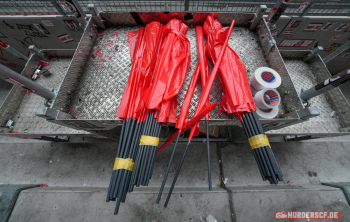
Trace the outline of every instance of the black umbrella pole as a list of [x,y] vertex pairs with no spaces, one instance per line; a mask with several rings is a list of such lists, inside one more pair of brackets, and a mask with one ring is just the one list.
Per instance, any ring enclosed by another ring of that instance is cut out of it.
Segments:
[[[266,160],[264,158],[261,152],[262,151],[258,149],[260,148],[256,149],[255,149],[262,162],[266,175],[267,176],[271,176],[267,166]],[[245,112],[244,114],[243,112],[243,118],[244,116],[243,122],[244,120],[247,124],[247,128],[250,132],[251,136],[253,136],[258,135],[254,133],[252,124],[251,123],[247,117]]]
[[[143,146],[140,146],[138,142],[137,147],[138,145],[138,151],[136,155],[134,168],[133,170],[131,179],[129,187],[129,192],[131,192],[132,191],[134,186],[136,183],[140,168],[140,163],[144,151]],[[145,135],[146,131],[149,129],[150,125],[150,121],[151,117],[149,114],[151,112],[148,112],[140,137],[143,135]]]
[[[134,162],[134,163],[136,162],[135,158],[138,151],[140,138],[143,130],[144,124],[145,123],[141,122],[139,123],[139,127],[136,131],[136,137],[133,144],[131,152],[130,157]],[[134,169],[131,171],[129,171],[127,172],[126,183],[124,187],[124,189],[121,201],[124,202],[126,198],[127,192],[131,192],[133,187],[132,181],[131,181]]]
[[[129,130],[126,146],[124,148],[124,152],[122,153],[120,158],[125,159],[127,158],[127,150],[129,146],[130,148],[131,143],[132,135],[134,131],[134,128],[136,121],[137,120],[133,119],[130,127]],[[114,190],[113,197],[119,197],[119,194],[121,190],[121,187],[118,185],[121,183],[121,179],[123,175],[122,171],[126,171],[124,170],[117,170],[120,171],[120,172],[117,178],[116,185],[116,189]]]
[[133,188],[133,179],[132,181],[134,174],[135,168],[137,155],[139,150],[139,140],[141,136],[143,130],[144,124],[144,122],[140,122],[140,126],[141,125],[138,132],[137,133],[137,141],[135,143],[133,151],[130,158],[134,161],[134,164],[133,171],[130,172],[130,178],[128,178],[128,185],[127,192],[132,192]]
[[[152,166],[151,166],[149,179],[151,179],[152,176],[155,163],[156,154],[157,154],[158,147],[154,147],[154,151],[153,155]],[[162,125],[163,124],[159,123],[159,128],[157,133],[157,137],[159,138],[162,127]]]
[[[145,171],[143,175],[142,176],[142,185],[145,186],[147,185],[148,179],[148,173],[151,166],[153,153],[154,146],[149,146],[148,150],[149,150],[147,154],[146,161]],[[150,136],[155,137],[158,129],[157,118],[154,118],[153,127],[151,131],[151,132]]]
[[[117,151],[118,155],[117,156],[118,158],[122,158],[123,152],[123,151],[125,148],[127,140],[128,135],[130,132],[131,119],[128,119],[123,121],[124,122],[126,122],[125,129],[125,131],[123,131],[123,136],[121,144],[120,150]],[[117,188],[116,183],[118,182],[118,178],[120,174],[120,172],[119,170],[115,170],[114,175],[115,173],[115,176],[113,180],[113,183],[111,188],[111,192],[109,192],[109,199],[112,200],[116,198],[116,195],[113,193],[115,193]]]
[[[268,166],[271,173],[272,178],[274,183],[276,184],[278,183],[277,179],[278,178],[279,172],[274,165],[274,161],[266,150],[266,146],[263,147],[259,148],[258,148],[262,153],[267,161]],[[260,134],[264,134],[264,132],[260,123],[260,121],[256,121],[256,120],[254,117],[254,111],[250,112],[252,113],[247,113],[247,116],[251,123],[252,123],[254,131],[256,132],[256,135]],[[260,125],[260,130],[259,128]],[[277,176],[277,178],[275,177]]]
[[[126,196],[127,190],[126,190],[129,184],[129,179],[130,181],[129,174],[133,171],[131,171],[124,169],[120,171],[122,171],[122,175],[121,184],[119,190],[118,194],[117,192],[117,197],[120,198]],[[135,123],[137,124],[134,132],[137,134],[133,133],[133,137],[130,139],[132,140],[131,145],[129,151],[129,152],[126,157],[129,158],[131,158],[131,155],[135,146],[135,142],[136,143],[138,139],[137,140],[137,136],[140,126],[140,124]],[[125,192],[125,196],[124,194]]]
[[121,201],[122,200],[118,199],[116,205],[114,213],[114,215],[117,215],[119,211],[120,203]]
[[[267,176],[265,172],[263,167],[262,166],[262,162],[255,149],[252,149],[257,164],[263,180],[266,181],[266,178]],[[245,121],[242,121],[242,124],[243,128],[245,131],[248,138],[252,137],[252,135]]]
[[[272,150],[265,146],[266,149],[271,157],[273,164],[275,167],[277,172],[279,172],[279,175],[277,176],[281,177],[278,179],[281,181],[283,181],[283,175],[278,164],[272,151]],[[251,111],[253,115],[254,120],[257,122],[258,129],[260,134],[264,134],[264,131],[261,125],[258,117],[255,111],[253,110],[251,110]]]
[[176,140],[173,150],[173,151],[170,158],[167,168],[167,169],[164,176],[160,190],[157,198],[156,203],[159,204],[163,191],[167,178],[167,177],[169,173],[172,161],[177,147],[178,142],[180,137],[180,133],[179,133]]
[[[140,164],[141,158],[143,154],[143,146],[142,146],[138,144],[138,151],[136,155],[134,169],[132,173],[131,183],[133,186],[136,182],[137,176],[139,173],[140,168]],[[150,126],[150,121],[151,117],[149,114],[150,112],[148,111],[145,123],[143,128],[140,137],[146,133]]]
[[209,190],[212,190],[211,172],[211,162],[210,153],[209,136],[209,122],[210,121],[206,120],[206,131],[207,153],[208,170],[208,176]]
[[[151,179],[153,171],[153,167],[154,167],[156,153],[158,146],[152,146],[151,148],[150,159],[149,166],[147,168],[146,174],[145,179],[146,177],[146,182],[145,186],[148,186],[149,182],[150,178]],[[159,138],[159,134],[161,129],[161,123],[157,123],[156,128],[155,137]]]
[[165,203],[164,206],[166,208],[169,202],[170,198],[171,195],[175,185],[180,172],[184,161],[189,147],[191,141],[189,140],[188,142],[185,150],[179,165],[173,181],[172,185],[170,189]]
[[[137,179],[138,179],[137,186],[142,185],[142,186],[146,186],[148,181],[147,180],[147,176],[150,163],[151,159],[152,159],[151,155],[153,147],[153,145],[146,145],[144,149],[144,154],[141,160],[142,162],[140,172]],[[158,115],[156,118],[152,118],[154,117],[154,113],[152,113],[151,126],[149,130],[146,135],[151,137],[155,137],[155,134],[157,129],[157,125]]]
[[[125,126],[126,126],[126,122],[124,119],[123,122],[121,132],[120,139],[118,143],[118,148],[116,157],[118,157],[118,155],[119,155],[122,142],[124,134]],[[106,202],[109,202],[110,200],[110,196],[109,196],[111,191],[112,185],[114,182],[116,173],[115,170],[113,170],[110,182],[108,191],[107,195]]]
[[[268,174],[268,176],[271,176],[273,183],[278,184],[276,176],[269,160],[266,154],[262,148],[264,147],[259,147],[261,148],[257,148],[257,150],[261,156],[261,158],[264,162],[264,165],[266,165],[266,171]],[[243,114],[246,119],[248,123],[252,128],[252,129],[254,136],[260,134],[257,129],[256,124],[251,117],[250,113],[245,113]]]
[[136,170],[138,171],[134,171],[134,175],[135,175],[133,178],[133,185],[135,185],[140,186],[136,184],[138,184],[138,178],[141,173],[141,167],[142,161],[145,151],[144,146],[139,146],[139,155],[140,153],[138,160],[138,166]]
[[[142,186],[142,180],[141,180],[144,173],[145,163],[145,158],[147,158],[147,151],[149,146],[148,145],[139,146],[141,147],[139,148],[143,150],[140,160],[139,167],[140,167],[139,172],[136,178],[136,185],[138,188],[141,184]],[[154,112],[152,111],[150,115],[149,114],[150,118],[148,127],[146,130],[143,135],[147,135],[148,136],[152,130],[154,121],[153,116],[154,116]]]
[[[275,158],[271,149],[271,148],[266,145],[257,149],[261,153],[262,157],[266,160],[267,166],[268,167],[266,170],[271,172],[271,176],[269,179],[271,183],[277,184],[279,179],[279,181],[283,181],[282,174],[280,169]],[[254,110],[251,110],[251,112],[246,114],[246,118],[250,121],[253,126],[254,131],[255,135],[264,134],[264,132],[261,125],[257,115]]]

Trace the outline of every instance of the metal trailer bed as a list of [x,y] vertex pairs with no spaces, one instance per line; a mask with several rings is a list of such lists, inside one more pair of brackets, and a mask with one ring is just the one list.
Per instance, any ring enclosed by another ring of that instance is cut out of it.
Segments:
[[[28,93],[25,89],[11,84],[11,87],[7,94],[6,98],[0,108],[1,112],[0,117],[0,122],[5,123],[10,119],[14,121],[14,125],[9,129],[0,126],[3,135],[19,137],[26,138],[34,138],[44,136],[82,136],[90,133],[82,130],[78,130],[55,124],[45,120],[42,118],[35,115],[37,109],[44,106],[45,99],[36,95]],[[47,67],[51,67],[50,70],[53,74],[48,77],[42,77],[36,80],[37,83],[49,89],[57,89],[61,83],[70,64],[75,51],[76,50],[48,50],[44,52],[51,57],[58,58],[50,62]],[[39,62],[33,54],[21,74],[29,78],[38,65]]]
[[[22,137],[33,137],[43,135],[74,135],[116,137],[121,121],[115,115],[127,81],[131,67],[126,31],[139,29],[140,22],[144,24],[154,21],[159,21],[165,24],[173,18],[181,19],[190,27],[187,36],[191,43],[191,67],[178,96],[178,113],[196,64],[198,60],[196,40],[194,25],[202,25],[208,13],[191,13],[189,19],[187,13],[100,13],[101,17],[96,16],[89,20],[77,49],[71,59],[59,55],[62,50],[47,50],[54,56],[58,56],[58,60],[49,62],[53,70],[52,81],[41,78],[36,82],[45,86],[57,90],[57,97],[49,109],[57,113],[47,121],[35,116],[35,110],[43,106],[44,99],[31,95],[21,95],[23,99],[16,109],[16,113],[12,117],[15,122],[13,130],[19,133],[8,135]],[[282,98],[278,117],[272,120],[260,119],[263,126],[269,136],[287,136],[291,140],[315,137],[332,136],[348,134],[349,121],[345,118],[349,115],[350,108],[339,89],[333,90],[312,100],[311,106],[317,107],[322,115],[316,117],[300,100],[298,94],[302,88],[307,89],[330,74],[319,56],[315,56],[310,62],[303,62],[302,58],[310,51],[284,52],[279,52],[276,45],[270,44],[272,38],[264,20],[252,14],[228,13],[215,13],[223,26],[229,25],[232,19],[236,20],[235,28],[228,43],[244,61],[249,78],[256,68],[266,66],[274,69],[282,76],[282,83],[278,90]],[[239,121],[235,115],[217,114],[217,108],[211,112],[210,125],[228,125],[234,133],[229,139],[234,140],[245,138]],[[217,80],[210,94],[211,103],[220,101],[221,89]],[[193,114],[202,89],[198,83],[190,108],[190,118]],[[27,75],[32,72],[31,68],[38,64],[33,56],[23,72]],[[94,53],[94,49],[99,50],[103,58]],[[27,117],[16,121],[16,116]],[[115,31],[119,34],[111,36]],[[54,122],[62,126],[52,125]],[[333,110],[335,115],[330,117]]]
[[[320,115],[309,119],[308,121],[291,126],[282,129],[269,131],[269,134],[276,135],[280,134],[285,135],[290,135],[285,139],[290,140],[308,139],[320,137],[337,136],[349,134],[350,121],[349,117],[350,111],[350,106],[339,88],[335,88],[310,100],[308,105],[316,107],[319,111]],[[308,62],[304,62],[303,59],[311,51],[297,51],[289,50],[287,51],[280,51],[289,74],[293,82],[295,87],[298,92],[308,89],[317,84],[323,81],[331,76],[320,56],[318,55]]]

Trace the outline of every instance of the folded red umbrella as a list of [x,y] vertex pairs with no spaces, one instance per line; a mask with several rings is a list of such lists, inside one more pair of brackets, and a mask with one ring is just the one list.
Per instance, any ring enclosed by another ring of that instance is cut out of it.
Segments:
[[[188,29],[186,25],[179,20],[173,18],[164,28],[164,35],[159,54],[157,56],[156,68],[155,68],[153,84],[149,87],[143,95],[143,100],[148,110],[155,109],[161,109],[158,122],[162,122],[167,121],[169,116],[173,116],[174,110],[170,107],[175,105],[175,100],[171,101],[171,99],[175,97],[179,91],[181,87],[189,68],[190,62],[190,43],[186,36]],[[169,121],[174,121],[170,117]]]
[[[220,83],[223,88],[222,98],[220,102],[222,106],[220,111],[225,111],[228,113],[236,113],[242,124],[252,148],[260,172],[263,180],[269,180],[271,184],[277,184],[278,180],[283,182],[282,174],[280,169],[274,156],[270,145],[259,120],[255,112],[256,108],[253,100],[245,67],[243,63],[233,49],[224,45],[223,39],[227,34],[227,29],[221,27],[221,24],[216,20],[209,16],[208,16],[204,24],[204,30],[207,37],[206,51],[210,58],[213,62],[220,61],[221,52],[225,50],[225,53],[219,67],[220,71],[219,77]],[[261,140],[256,138],[264,138]],[[219,54],[220,54],[219,59],[217,59]]]
[[[194,115],[194,116],[191,120],[186,123],[186,127],[181,131],[184,132],[194,125],[217,105],[217,103],[213,104],[209,106],[205,106],[208,97],[213,84],[215,78],[219,68],[219,66],[224,55],[226,50],[229,38],[235,23],[235,20],[233,20],[230,27],[225,40],[223,49],[220,53],[216,63],[209,77],[205,87],[203,89],[196,110],[200,110],[197,115]],[[165,142],[157,151],[157,153],[158,153],[171,143],[173,141],[176,139],[179,133],[179,130],[178,130],[168,138]],[[212,107],[210,108],[207,107]]]
[[134,31],[128,31],[127,34],[128,43],[130,56],[132,64],[134,64],[135,59],[135,55],[139,46],[140,43],[141,45],[141,41],[143,36],[144,27],[143,27],[139,29]]
[[123,119],[132,118],[137,118],[139,113],[141,109],[144,105],[141,97],[143,93],[149,86],[154,66],[154,63],[156,55],[161,36],[163,25],[158,22],[153,22],[146,25],[146,27],[135,31],[127,32],[130,54],[132,63],[132,67],[128,81],[125,89],[118,109],[117,116]]
[[[183,133],[183,130],[185,126],[185,123],[188,118],[189,107],[191,102],[191,101],[198,79],[200,73],[201,75],[202,88],[204,88],[206,81],[207,78],[209,74],[208,65],[208,60],[206,55],[205,54],[203,38],[203,30],[201,26],[197,26],[196,28],[197,34],[197,43],[198,47],[199,61],[192,76],[191,81],[188,87],[180,112],[180,114],[176,123],[175,127],[179,129],[180,133]],[[198,136],[199,130],[199,123],[197,123],[192,129]],[[209,118],[209,113],[205,115],[207,121]],[[209,106],[209,96],[206,105]]]
[[[235,20],[233,20],[229,29],[225,28],[226,31],[220,35],[220,37],[223,41],[222,40],[222,45],[218,52],[218,56],[217,60],[214,60],[218,63],[216,63],[213,61],[215,65],[209,78],[204,88],[203,89],[195,114],[196,115],[197,110],[201,110],[204,106],[207,101],[212,86],[216,75],[222,64],[225,60],[225,56],[227,51],[226,49],[229,48],[228,45],[228,41],[230,37],[233,27],[235,23]],[[192,129],[189,138],[190,141],[192,139],[194,135],[198,135],[198,129],[196,128],[197,129]],[[213,24],[213,28],[217,27],[217,24]],[[210,18],[212,17],[208,16],[206,21]],[[206,45],[210,46],[210,42]],[[207,41],[208,43],[208,39],[207,37]],[[218,29],[213,29],[216,30]],[[208,51],[207,52],[209,55]]]
[[130,108],[130,101],[132,101],[134,94],[134,88],[136,84],[135,82],[138,80],[137,75],[137,66],[139,65],[142,54],[141,53],[141,48],[142,38],[144,30],[143,26],[140,30],[132,31],[127,33],[131,59],[132,63],[132,69],[131,69],[127,84],[123,93],[123,95],[117,111],[117,116],[122,119],[126,119],[131,117],[129,112]]
[[[224,110],[230,113],[250,112],[251,109],[256,110],[254,101],[252,96],[246,71],[244,64],[232,48],[231,49],[228,45],[219,67],[219,75],[224,92],[224,101],[219,103],[225,106],[220,110]],[[210,16],[208,16],[203,26],[205,35],[207,38],[206,51],[211,60],[215,63],[222,49],[228,32],[228,28],[222,28],[220,23],[215,19]]]
[[145,90],[149,87],[151,78],[152,77],[156,55],[157,50],[162,35],[163,25],[158,22],[152,22],[146,25],[144,34],[142,40],[142,60],[139,66],[140,77],[139,82],[136,89],[136,95],[132,102],[134,105],[133,118],[136,118],[136,116],[144,105],[144,103],[142,99],[142,95]]

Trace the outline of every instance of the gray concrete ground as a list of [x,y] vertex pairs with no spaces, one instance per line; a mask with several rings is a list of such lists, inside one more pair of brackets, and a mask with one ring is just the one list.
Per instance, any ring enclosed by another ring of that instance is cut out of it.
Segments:
[[[224,192],[213,192],[204,194],[199,192],[191,193],[185,191],[181,193],[177,192],[173,195],[168,208],[164,209],[162,205],[155,204],[155,200],[157,196],[156,192],[133,193],[128,195],[126,203],[121,204],[118,216],[113,215],[115,203],[106,203],[105,200],[107,194],[106,190],[100,191],[97,190],[93,191],[86,190],[70,192],[61,192],[58,196],[56,191],[41,191],[44,189],[37,189],[30,192],[23,192],[18,201],[10,221],[23,221],[26,217],[31,219],[27,221],[113,221],[200,221],[200,216],[205,221],[208,212],[213,212],[219,221],[230,221],[230,213],[227,200],[228,193]],[[33,203],[31,207],[26,206],[29,202]],[[166,199],[165,194],[162,199]]]
[[[207,191],[207,170],[205,145],[201,143],[193,144],[190,148],[177,183],[168,208],[155,204],[156,197],[173,147],[169,147],[157,156],[154,173],[149,187],[135,188],[133,193],[127,195],[126,203],[121,204],[119,216],[113,216],[115,202],[106,203],[105,199],[117,145],[117,143],[103,141],[98,143],[54,143],[31,140],[15,140],[0,138],[0,184],[47,184],[49,186],[22,191],[9,221],[108,221],[112,220],[123,221],[206,221],[205,217],[211,214],[219,221],[273,221],[275,210],[342,210],[342,221],[350,221],[350,208],[343,193],[340,189],[321,185],[322,182],[350,182],[350,153],[349,149],[350,141],[346,138],[330,141],[274,143],[271,144],[277,160],[283,172],[285,181],[277,185],[271,185],[261,180],[252,152],[247,143],[221,145],[220,152],[217,152],[217,144],[211,142],[211,151],[213,191]],[[186,144],[181,144],[177,150],[161,203],[165,201],[167,190],[171,184],[175,171]],[[223,164],[223,177],[228,179],[226,185],[228,189],[224,189],[219,186],[221,180],[219,162]]]

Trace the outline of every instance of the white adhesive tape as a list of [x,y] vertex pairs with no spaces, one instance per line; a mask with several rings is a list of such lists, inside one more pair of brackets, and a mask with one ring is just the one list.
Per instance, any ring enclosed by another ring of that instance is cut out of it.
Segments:
[[267,88],[257,92],[254,97],[254,101],[257,107],[258,107],[265,110],[268,109],[270,109],[276,107],[280,104],[281,99],[280,95],[276,89],[268,88]]
[[262,68],[258,68],[251,77],[250,80],[251,86],[258,91],[259,91],[266,88],[276,88],[280,86],[281,84],[281,78],[279,74],[274,70],[266,67],[260,67]]
[[273,109],[263,110],[258,107],[256,107],[256,112],[258,116],[263,118],[266,119],[272,119],[276,117],[279,111],[278,107],[272,108]]
[[251,91],[253,96],[254,98],[254,96],[258,91],[253,87],[252,87],[251,83],[250,85]]

